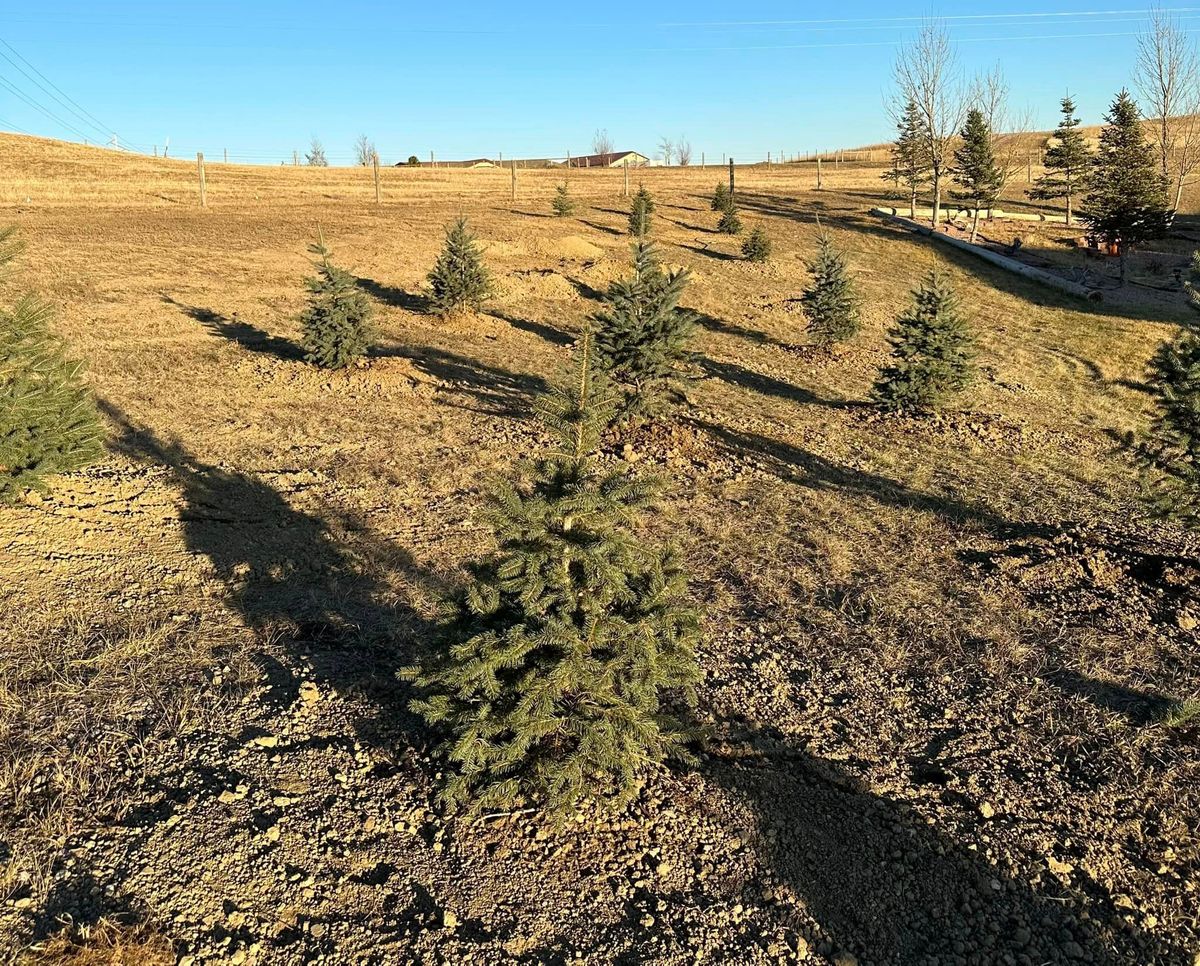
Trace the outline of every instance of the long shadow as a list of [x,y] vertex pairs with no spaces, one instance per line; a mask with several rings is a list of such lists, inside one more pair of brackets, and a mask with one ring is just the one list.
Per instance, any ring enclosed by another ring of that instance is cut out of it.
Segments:
[[623,230],[584,219],[580,219],[581,223],[598,231],[619,237],[627,234]]
[[1045,680],[1060,690],[1084,699],[1099,709],[1120,714],[1134,727],[1141,727],[1162,719],[1176,703],[1173,698],[1147,690],[1098,680],[1069,669],[1058,669],[1045,674]]
[[714,234],[720,234],[717,229],[698,225],[694,225],[675,219],[663,216],[665,220],[683,229],[701,233]]
[[585,282],[579,279],[564,276],[580,295],[587,299],[599,302],[604,302],[606,293],[589,285]]
[[880,475],[850,469],[789,444],[747,431],[736,431],[702,419],[688,418],[688,422],[707,433],[733,455],[753,454],[763,461],[769,472],[783,480],[816,490],[833,490],[863,495],[883,505],[914,509],[935,514],[953,522],[969,521],[995,531],[1024,534],[1032,531],[1028,528],[1017,526],[982,509],[951,498],[915,491],[901,483]]
[[506,322],[515,328],[536,336],[550,343],[560,346],[568,346],[574,344],[575,336],[549,324],[517,316],[500,311],[491,311],[491,315]]
[[1124,923],[1107,892],[1082,870],[1076,870],[1069,889],[1051,875],[1028,881],[1009,874],[962,841],[936,827],[908,802],[874,793],[840,764],[813,758],[776,729],[766,728],[732,733],[724,748],[714,743],[704,767],[707,775],[750,806],[757,820],[752,843],[761,861],[791,896],[773,915],[782,927],[793,926],[792,900],[820,925],[814,952],[833,961],[879,964],[1004,963],[1184,964],[1191,961],[1172,937],[1152,934]]
[[371,278],[355,276],[355,281],[360,289],[383,303],[415,313],[425,314],[430,311],[429,300],[423,295],[411,293],[401,288],[384,284]]
[[739,338],[760,345],[766,345],[793,350],[801,347],[795,344],[782,341],[760,330],[750,328],[703,313],[697,313],[697,323],[702,327],[712,332]]
[[166,303],[175,307],[219,336],[236,343],[249,351],[271,355],[285,361],[296,361],[304,359],[304,351],[300,346],[287,339],[274,336],[252,324],[239,319],[235,313],[231,318],[208,308],[190,305],[179,301],[164,293],[161,298]]
[[460,407],[486,415],[523,418],[530,414],[533,399],[546,390],[547,384],[542,377],[516,372],[431,346],[384,346],[376,349],[372,354],[380,357],[397,356],[410,359],[415,368],[441,382],[446,393],[465,397],[468,401]]
[[682,244],[679,247],[697,254],[717,260],[726,261],[734,261],[739,260],[739,256],[714,250],[704,247]]
[[849,409],[861,404],[847,401],[828,400],[815,394],[808,390],[783,381],[748,369],[736,363],[703,358],[700,363],[706,374],[727,383],[758,393],[810,405],[820,405],[837,409]]

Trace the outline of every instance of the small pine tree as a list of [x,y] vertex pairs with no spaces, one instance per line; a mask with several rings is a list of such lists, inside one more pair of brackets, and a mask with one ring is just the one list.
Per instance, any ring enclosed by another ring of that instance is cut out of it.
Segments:
[[1107,243],[1116,245],[1120,259],[1120,278],[1123,285],[1127,280],[1127,256],[1130,248],[1165,233],[1171,222],[1166,181],[1158,169],[1158,158],[1152,145],[1147,142],[1138,106],[1128,92],[1122,90],[1106,115],[1098,152],[1094,159],[1089,179],[1089,189],[1081,216],[1091,233]]
[[722,210],[722,216],[718,222],[717,229],[720,233],[734,235],[738,234],[743,230],[735,200],[731,194],[726,200],[725,206]]
[[482,254],[464,216],[458,219],[447,231],[444,248],[428,277],[433,305],[443,316],[466,310],[478,310],[490,296],[492,289],[491,276],[482,261]]
[[1047,200],[1066,199],[1066,224],[1071,226],[1073,215],[1073,200],[1084,183],[1092,162],[1092,152],[1079,129],[1081,122],[1075,114],[1075,105],[1071,97],[1064,97],[1061,102],[1062,117],[1054,134],[1055,143],[1046,150],[1043,163],[1045,171],[1028,194],[1033,200]]
[[992,134],[984,115],[979,109],[974,108],[968,111],[966,122],[960,135],[963,142],[955,152],[952,173],[954,180],[962,189],[953,193],[955,198],[969,202],[973,210],[972,227],[970,241],[974,243],[978,234],[980,208],[993,206],[1003,186],[1003,178],[996,162],[992,145]]
[[770,238],[760,224],[756,225],[743,243],[742,248],[743,257],[752,262],[765,262],[771,257],[772,247]]
[[939,408],[948,398],[966,388],[974,376],[974,338],[962,313],[956,294],[935,269],[914,292],[912,306],[898,318],[889,336],[893,351],[892,363],[880,372],[874,391],[875,399],[887,409],[925,411]]
[[411,709],[448,733],[442,749],[455,767],[440,796],[451,807],[467,806],[470,814],[535,802],[559,822],[586,800],[617,806],[633,797],[644,774],[671,756],[685,756],[690,730],[664,703],[672,698],[691,706],[698,674],[693,647],[700,634],[698,612],[685,605],[686,579],[675,552],[649,544],[634,531],[641,514],[657,495],[652,483],[599,469],[594,455],[615,403],[607,382],[594,361],[590,334],[584,333],[570,383],[539,401],[539,413],[557,441],[549,453],[522,467],[517,482],[501,484],[491,498],[490,520],[499,544],[495,554],[472,568],[472,579],[449,631],[450,647],[440,661],[401,672],[423,692]]
[[308,305],[300,317],[306,361],[321,368],[342,369],[363,356],[369,347],[372,335],[370,302],[349,273],[331,263],[331,253],[319,233],[318,241],[308,247],[309,252],[317,258],[315,276],[305,279],[309,294]]
[[670,406],[684,399],[687,386],[694,378],[691,364],[695,355],[688,348],[696,326],[696,314],[677,306],[691,275],[686,269],[670,273],[662,271],[654,244],[643,237],[633,245],[634,264],[632,276],[612,282],[605,296],[605,305],[596,315],[596,355],[598,363],[625,392],[620,414],[629,418],[647,418],[663,414]]
[[638,238],[643,238],[649,234],[654,208],[654,203],[652,197],[644,185],[640,185],[633,198],[629,218],[629,233]]
[[[50,332],[51,309],[35,297],[26,295],[0,310],[0,504],[14,502],[25,490],[43,488],[47,476],[82,468],[97,460],[103,451],[103,432],[96,405],[83,380],[83,364],[67,358],[63,344]],[[0,272],[4,272],[20,250],[13,228],[0,229]]]
[[910,204],[910,217],[915,218],[918,193],[929,180],[928,139],[926,123],[915,101],[909,99],[897,125],[898,135],[893,147],[893,170],[896,176],[908,189]]
[[559,183],[556,187],[556,193],[552,201],[552,210],[557,217],[567,217],[574,213],[575,208],[573,200],[569,194],[566,181]]
[[712,212],[723,212],[728,204],[730,194],[728,185],[726,181],[722,180],[717,183],[710,204]]
[[807,328],[809,335],[818,346],[826,347],[852,338],[860,328],[860,302],[853,279],[849,271],[844,254],[835,248],[829,235],[824,233],[819,237],[817,257],[805,264],[813,280],[800,297],[808,323]]
[[[1200,332],[1193,325],[1183,327],[1174,338],[1162,346],[1152,361],[1149,381],[1155,397],[1157,412],[1148,436],[1139,449],[1143,464],[1152,474],[1147,496],[1151,507],[1160,515],[1178,519],[1192,527],[1200,527]],[[1190,307],[1200,314],[1200,251],[1194,254],[1189,280],[1185,284]]]

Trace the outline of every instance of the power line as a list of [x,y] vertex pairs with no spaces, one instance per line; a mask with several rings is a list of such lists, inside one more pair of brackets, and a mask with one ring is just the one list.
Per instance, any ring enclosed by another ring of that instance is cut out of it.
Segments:
[[[23,75],[49,96],[77,117],[80,121],[93,127],[107,137],[115,132],[63,92],[4,39],[0,37],[0,43],[31,70],[37,77],[33,76],[11,57],[0,49],[0,56],[10,63]],[[42,78],[47,84],[41,83],[36,77]]]
[[89,136],[73,125],[54,114],[4,78],[0,76],[0,84],[23,101],[65,129],[75,134],[85,141]]

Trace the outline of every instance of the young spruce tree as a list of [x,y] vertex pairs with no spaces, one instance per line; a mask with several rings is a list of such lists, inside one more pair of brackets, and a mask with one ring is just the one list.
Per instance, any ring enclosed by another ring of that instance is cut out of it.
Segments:
[[1158,168],[1158,159],[1154,148],[1146,139],[1139,110],[1129,92],[1122,90],[1106,115],[1098,152],[1094,159],[1081,217],[1092,233],[1107,243],[1116,245],[1120,259],[1120,277],[1123,285],[1127,279],[1127,256],[1130,248],[1166,232],[1171,220],[1168,202],[1166,181]]
[[720,233],[734,235],[740,234],[742,226],[734,197],[731,193],[727,196],[717,228]]
[[482,254],[474,236],[470,231],[465,217],[461,217],[447,230],[444,248],[428,277],[432,305],[444,316],[467,310],[478,310],[492,293],[491,277],[482,260]]
[[772,251],[771,239],[761,225],[756,225],[747,237],[742,246],[742,254],[748,261],[757,262],[765,262],[770,258]]
[[572,215],[575,209],[574,202],[569,193],[567,184],[564,180],[556,186],[556,192],[552,202],[552,210],[557,217],[566,217]]
[[976,242],[981,208],[992,208],[1003,186],[1003,176],[996,162],[992,146],[992,133],[982,112],[975,107],[969,110],[961,135],[962,143],[955,153],[952,176],[961,189],[954,192],[954,198],[969,202],[973,211],[972,226],[970,238],[971,243]]
[[711,210],[715,212],[720,212],[724,211],[730,198],[730,194],[727,182],[723,180],[717,183],[710,203]]
[[834,247],[829,235],[824,233],[819,237],[817,257],[806,264],[812,279],[810,284],[800,297],[807,320],[807,330],[816,345],[827,348],[835,343],[848,340],[856,334],[860,325],[859,298],[844,255]]
[[449,631],[450,645],[441,661],[403,672],[422,692],[411,708],[447,733],[443,749],[455,768],[440,794],[445,804],[478,812],[532,803],[560,821],[586,800],[617,806],[630,800],[643,776],[671,756],[684,756],[691,731],[668,705],[691,706],[698,674],[693,648],[700,634],[698,613],[684,603],[687,581],[675,551],[650,544],[636,530],[641,513],[657,496],[654,484],[597,466],[596,450],[615,403],[606,380],[594,361],[590,334],[584,332],[569,383],[540,400],[539,413],[556,440],[550,452],[521,468],[516,482],[500,484],[491,499],[490,520],[499,544],[492,557],[472,567],[472,580]]
[[649,234],[654,208],[654,203],[651,195],[644,185],[640,185],[633,198],[629,218],[629,233],[638,238],[643,238]]
[[595,354],[598,364],[623,391],[619,412],[623,418],[640,419],[658,417],[685,398],[686,388],[694,379],[694,354],[689,347],[696,325],[696,314],[677,305],[690,278],[690,271],[663,272],[654,243],[642,237],[633,245],[633,275],[613,281],[605,295],[604,305],[596,314]]
[[300,317],[306,361],[322,368],[335,369],[345,368],[366,353],[372,337],[370,302],[349,273],[331,263],[331,254],[320,234],[318,241],[308,247],[309,252],[317,258],[315,276],[305,279],[309,292],[308,305]]
[[[1164,344],[1152,360],[1149,381],[1154,393],[1157,411],[1149,435],[1140,448],[1144,464],[1152,475],[1147,495],[1152,508],[1161,515],[1178,519],[1194,528],[1200,527],[1200,333],[1195,323],[1182,328],[1173,339]],[[1200,251],[1194,257],[1189,281],[1185,285],[1191,308],[1200,314]]]
[[[95,403],[83,380],[83,364],[67,358],[62,342],[50,332],[51,309],[35,297],[27,295],[0,309],[0,504],[14,502],[25,490],[43,488],[47,476],[82,468],[97,460],[103,451],[103,431]],[[20,251],[13,227],[0,229],[0,274],[7,274],[7,267]]]
[[933,269],[926,280],[913,292],[913,303],[907,311],[898,317],[889,337],[893,352],[891,364],[881,371],[874,389],[874,398],[886,408],[918,412],[937,409],[950,397],[966,388],[974,376],[974,339],[955,294],[942,275]]
[[1092,153],[1079,128],[1081,122],[1075,114],[1076,106],[1069,96],[1061,100],[1061,118],[1054,135],[1055,142],[1046,151],[1044,157],[1044,172],[1035,185],[1028,193],[1032,199],[1050,201],[1063,198],[1066,205],[1066,224],[1071,226],[1073,215],[1073,202],[1084,183],[1092,163]]
[[915,219],[918,194],[929,180],[928,138],[924,119],[916,103],[909,99],[897,125],[897,137],[893,147],[893,168],[908,191],[910,204],[910,217]]

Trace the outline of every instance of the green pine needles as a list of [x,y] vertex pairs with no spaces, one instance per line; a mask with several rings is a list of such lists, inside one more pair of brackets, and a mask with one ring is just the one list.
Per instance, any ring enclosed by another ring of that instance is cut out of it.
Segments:
[[559,183],[556,187],[556,192],[551,204],[552,209],[556,217],[566,217],[572,215],[575,209],[574,201],[569,193],[566,181]]
[[724,180],[717,182],[710,204],[711,210],[715,212],[723,212],[728,204],[730,196],[728,184]]
[[309,293],[308,306],[300,317],[306,361],[321,368],[343,369],[364,355],[370,346],[372,335],[370,302],[349,273],[331,263],[331,254],[319,232],[318,240],[307,249],[316,259],[316,275],[305,280]]
[[428,277],[432,304],[443,317],[464,311],[480,309],[492,293],[491,275],[483,263],[481,251],[465,217],[461,217],[447,230],[444,248]]
[[595,451],[617,400],[595,362],[590,334],[585,332],[577,351],[574,372],[567,385],[544,396],[537,409],[555,441],[550,451],[522,467],[517,480],[500,484],[491,497],[490,520],[499,545],[491,557],[476,565],[450,632],[452,644],[439,662],[402,672],[422,690],[411,709],[447,732],[443,750],[455,768],[440,794],[445,804],[475,814],[534,803],[560,822],[588,800],[618,807],[632,799],[646,773],[672,756],[687,757],[685,745],[693,733],[668,705],[692,706],[698,673],[693,647],[701,634],[698,613],[685,604],[686,578],[675,551],[653,545],[635,532],[643,511],[656,499],[654,483],[599,468]]
[[1066,209],[1066,225],[1072,225],[1074,199],[1084,184],[1092,162],[1091,150],[1080,130],[1080,121],[1076,114],[1076,107],[1071,97],[1064,97],[1061,102],[1061,118],[1054,135],[1054,143],[1046,150],[1044,158],[1044,172],[1028,195],[1034,200],[1048,200],[1065,199]]
[[633,246],[633,274],[612,283],[606,292],[604,307],[596,313],[595,351],[598,364],[621,388],[623,396],[619,409],[621,417],[636,420],[661,416],[672,406],[685,399],[687,386],[694,380],[694,354],[689,347],[698,317],[678,304],[691,276],[687,269],[666,273],[660,265],[655,244],[642,237]]
[[926,412],[940,408],[949,398],[965,389],[974,376],[974,339],[954,291],[940,273],[933,269],[926,280],[913,292],[913,302],[909,309],[898,317],[888,337],[893,349],[892,363],[880,372],[874,391],[875,399],[886,408],[914,412]]
[[652,197],[644,185],[639,185],[638,191],[634,195],[629,216],[629,233],[638,238],[643,238],[649,234],[654,208],[654,203]]
[[744,241],[742,247],[742,254],[748,261],[761,263],[765,262],[770,258],[772,251],[772,243],[766,232],[760,225],[756,225]]
[[718,232],[731,235],[738,235],[742,230],[742,225],[734,198],[731,193],[726,199],[717,228]]
[[961,189],[953,193],[956,199],[966,201],[971,204],[973,212],[970,240],[972,244],[976,241],[981,208],[991,208],[1003,187],[1004,177],[996,161],[992,145],[992,132],[981,110],[973,108],[968,112],[965,125],[960,134],[962,142],[954,155],[953,177]]
[[[82,468],[97,460],[103,451],[103,431],[95,403],[83,380],[83,364],[68,358],[62,343],[50,332],[51,308],[33,296],[25,295],[11,305],[0,308],[0,503],[12,503],[27,490],[44,488],[46,476]],[[5,270],[21,249],[12,227],[0,230],[0,271]]]
[[819,237],[817,256],[806,264],[812,280],[800,297],[807,321],[807,330],[812,341],[820,347],[827,348],[836,343],[847,341],[858,332],[860,325],[860,301],[854,281],[849,271],[844,254],[834,247],[832,240],[826,232]]

